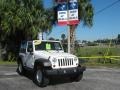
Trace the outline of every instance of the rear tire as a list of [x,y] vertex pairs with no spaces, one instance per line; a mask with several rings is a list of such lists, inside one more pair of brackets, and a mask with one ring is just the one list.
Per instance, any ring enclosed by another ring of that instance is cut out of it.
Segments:
[[40,87],[45,87],[49,84],[49,80],[44,74],[42,69],[39,68],[35,70],[34,76],[34,80],[35,84],[36,84]]
[[25,70],[21,61],[19,61],[18,64],[18,69],[17,69],[19,74],[22,75],[26,74],[25,73]]

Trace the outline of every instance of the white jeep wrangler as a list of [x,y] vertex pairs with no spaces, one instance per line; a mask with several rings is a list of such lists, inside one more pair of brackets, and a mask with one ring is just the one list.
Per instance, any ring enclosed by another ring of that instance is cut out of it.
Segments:
[[65,53],[62,47],[60,42],[58,41],[42,40],[34,40],[32,41],[25,41],[21,43],[20,52],[19,50],[18,66],[18,70],[19,74],[23,75],[24,74],[26,70],[32,70],[34,75],[34,82],[39,86],[46,86],[49,82],[49,77],[54,76],[65,76],[69,77],[72,81],[78,81],[82,79],[83,73],[85,71],[85,67],[82,67],[80,66],[78,58],[74,55],[67,53]]

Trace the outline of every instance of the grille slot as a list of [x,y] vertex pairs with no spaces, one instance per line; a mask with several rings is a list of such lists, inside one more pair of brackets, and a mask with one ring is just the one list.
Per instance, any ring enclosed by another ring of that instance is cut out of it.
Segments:
[[72,66],[73,64],[73,58],[61,58],[63,59],[58,59],[58,65],[61,66]]

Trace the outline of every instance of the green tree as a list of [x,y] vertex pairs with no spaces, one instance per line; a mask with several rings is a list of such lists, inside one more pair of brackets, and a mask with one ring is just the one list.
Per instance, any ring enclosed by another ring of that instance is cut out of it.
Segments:
[[66,36],[67,35],[63,34],[61,35],[62,41],[64,43]]
[[55,40],[55,38],[51,37],[50,36],[49,40]]
[[120,43],[120,35],[119,33],[117,39],[119,45]]
[[[93,25],[93,21],[94,11],[93,6],[91,2],[91,0],[78,0],[78,11],[80,23],[83,22],[83,25],[86,26],[91,27]],[[78,25],[70,25],[70,35],[71,49],[71,53],[74,53],[74,51],[75,43],[74,45],[75,39],[75,29],[76,29]],[[57,20],[57,10],[56,12],[57,8],[56,6],[54,9],[56,14],[54,14],[55,16],[55,20]]]
[[1,0],[0,3],[0,26],[2,30],[0,30],[1,31],[0,34],[1,34],[0,39],[2,41],[8,52],[9,54],[9,51],[15,52],[18,51],[13,48],[17,47],[19,46],[15,46],[20,44],[21,40],[29,40],[36,39],[37,37],[38,32],[50,32],[51,28],[52,28],[51,21],[53,15],[52,14],[50,10],[47,10],[43,8],[43,4],[42,0]]
[[[93,7],[91,3],[91,0],[78,0],[78,6],[79,18],[80,22],[83,22],[84,26],[86,26],[91,27],[93,24],[93,18],[94,12],[93,11]],[[75,44],[74,46],[75,38],[75,30],[78,25],[71,25],[70,28],[70,38],[71,36],[70,41],[72,45],[71,46],[71,53],[72,53],[76,52],[74,50]]]
[[12,32],[14,33],[17,29],[18,31],[18,29],[23,30],[24,33],[26,37],[25,36],[26,40],[28,37],[32,39],[35,38],[36,38],[37,33],[41,31],[42,32],[46,32],[52,28],[51,24],[50,20],[51,21],[49,17],[52,15],[49,12],[49,10],[45,10],[43,7],[42,2],[42,0],[11,0],[13,1],[9,0],[2,0],[3,4],[2,2],[1,7],[3,8],[1,12],[3,14],[1,15],[0,15],[2,19],[1,21],[2,21],[1,23],[3,31],[4,30],[6,30],[6,33],[7,31],[9,35],[11,31]]

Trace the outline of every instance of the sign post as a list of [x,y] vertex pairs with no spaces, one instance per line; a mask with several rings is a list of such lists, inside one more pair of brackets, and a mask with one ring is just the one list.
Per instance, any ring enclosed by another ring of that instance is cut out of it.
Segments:
[[70,42],[71,44],[70,39],[70,25],[75,25],[79,23],[78,12],[78,4],[77,0],[57,0],[58,6],[58,14],[57,12],[58,16],[58,25],[68,25],[68,53],[71,53],[70,48],[70,44],[71,46]]
[[[70,48],[71,43],[70,40],[70,32],[69,19],[69,5],[67,5],[67,21],[69,22],[67,22],[68,28],[68,53],[71,53]],[[69,0],[67,0],[67,4],[69,3]]]

